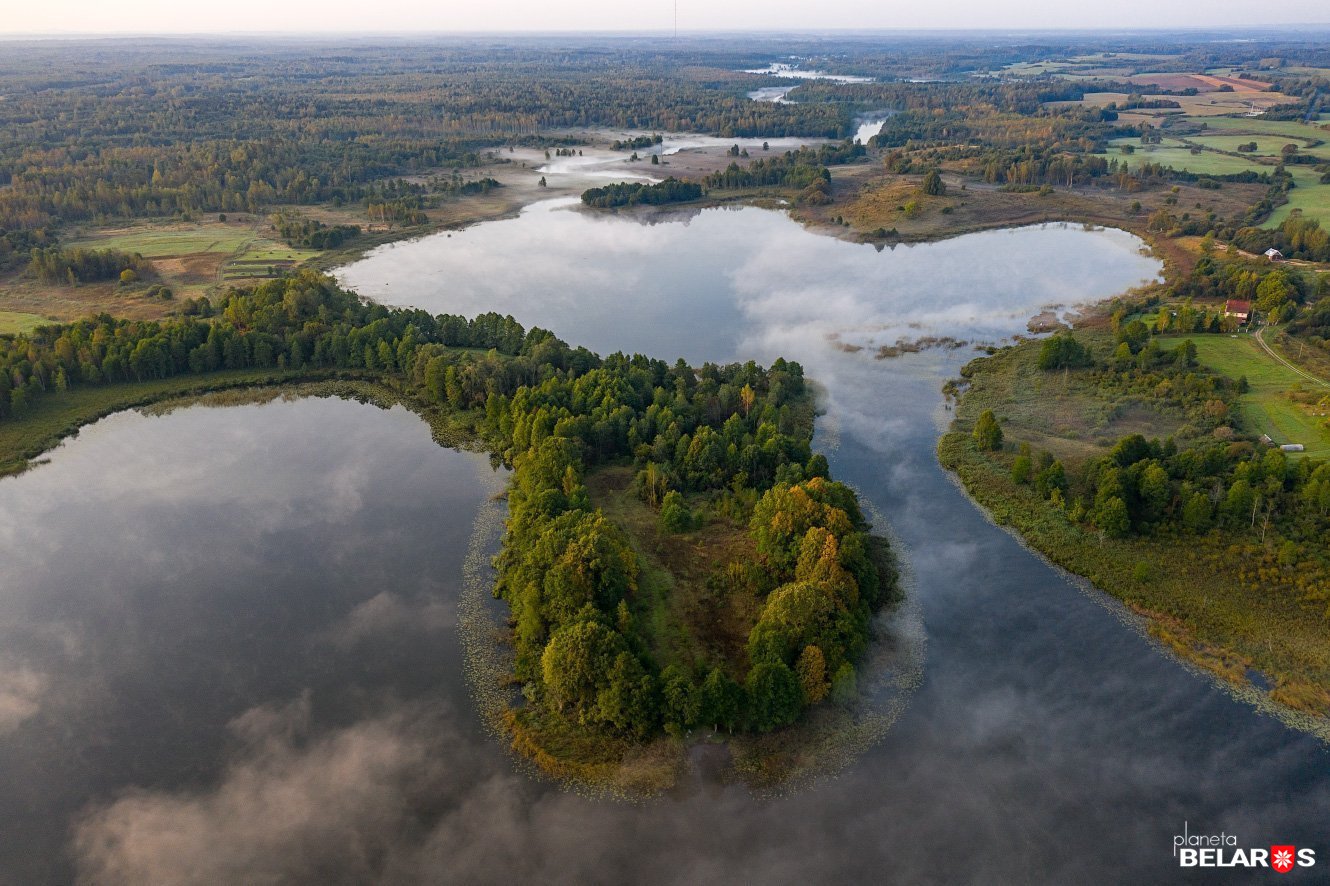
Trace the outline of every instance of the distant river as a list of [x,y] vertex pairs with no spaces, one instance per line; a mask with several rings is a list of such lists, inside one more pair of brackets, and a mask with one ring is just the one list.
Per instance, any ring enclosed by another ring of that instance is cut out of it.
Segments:
[[983,518],[937,466],[933,448],[946,419],[938,386],[975,353],[970,347],[875,360],[877,346],[930,335],[996,342],[1021,331],[1036,311],[1110,296],[1159,272],[1131,235],[1053,224],[881,251],[808,232],[780,212],[718,208],[653,219],[579,213],[554,200],[513,218],[383,248],[338,272],[344,282],[386,303],[468,314],[497,309],[592,348],[701,360],[796,358],[825,391],[815,444],[888,520],[909,564],[927,638],[924,681],[893,729],[838,777],[786,797],[756,798],[743,788],[693,779],[665,799],[636,805],[582,795],[529,777],[481,727],[462,678],[456,609],[464,581],[483,580],[501,477],[483,456],[440,450],[412,414],[323,399],[112,417],[91,427],[34,470],[0,486],[0,882],[456,882],[896,882],[1055,883],[1156,882],[1175,879],[1174,834],[1234,832],[1243,846],[1310,845],[1330,862],[1323,829],[1330,791],[1323,745],[1253,711],[1161,652],[1094,596],[1082,592]]

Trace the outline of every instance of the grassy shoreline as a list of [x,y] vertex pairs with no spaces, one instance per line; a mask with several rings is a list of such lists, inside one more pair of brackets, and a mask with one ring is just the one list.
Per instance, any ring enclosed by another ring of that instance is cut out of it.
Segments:
[[81,429],[115,413],[179,401],[185,402],[219,392],[270,389],[276,392],[312,396],[343,396],[391,405],[400,403],[420,415],[430,426],[439,444],[466,449],[480,443],[474,415],[441,411],[411,396],[391,379],[375,373],[340,370],[296,370],[252,369],[173,377],[165,380],[73,388],[66,392],[38,399],[22,419],[0,422],[0,478],[22,473],[67,439],[77,436]]
[[[1255,538],[1215,528],[1201,535],[1171,531],[1149,536],[1104,537],[1040,495],[1032,486],[1015,482],[1011,469],[1017,455],[1010,443],[1027,442],[1045,449],[1062,444],[1057,456],[1069,460],[1069,470],[1104,452],[1115,435],[1069,439],[1068,429],[1049,426],[1053,436],[1041,439],[1024,425],[1025,405],[1015,392],[1024,389],[1019,381],[1032,367],[1041,343],[1034,340],[1007,349],[969,369],[970,386],[960,397],[952,429],[939,440],[937,457],[971,499],[992,519],[1052,564],[1089,582],[1145,620],[1145,631],[1170,652],[1307,731],[1330,735],[1330,648],[1324,607],[1300,596],[1267,564],[1273,557]],[[990,408],[1005,424],[1009,445],[1000,452],[981,452],[970,431],[979,415]],[[1067,396],[1089,414],[1114,414],[1092,390],[1072,386]],[[1133,416],[1160,437],[1168,435],[1161,414]]]

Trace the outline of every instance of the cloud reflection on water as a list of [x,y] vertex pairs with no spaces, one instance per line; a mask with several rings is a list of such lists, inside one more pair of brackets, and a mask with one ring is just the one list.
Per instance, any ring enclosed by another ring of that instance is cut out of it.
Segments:
[[[634,806],[581,797],[519,775],[496,741],[480,732],[454,668],[459,659],[451,630],[397,635],[405,614],[456,594],[431,582],[459,564],[469,526],[452,526],[482,494],[461,474],[441,475],[423,425],[345,403],[316,428],[339,428],[312,448],[303,404],[281,404],[264,423],[221,414],[253,438],[198,457],[202,471],[164,437],[144,457],[185,488],[178,511],[160,495],[151,507],[124,512],[154,530],[210,512],[200,504],[217,494],[247,545],[178,548],[199,590],[170,625],[215,616],[226,629],[216,645],[199,650],[213,679],[245,664],[277,676],[240,682],[223,704],[164,711],[152,692],[129,715],[102,704],[121,752],[157,729],[202,740],[172,766],[127,768],[133,778],[101,783],[77,825],[74,862],[87,883],[168,881],[469,882],[1073,882],[1156,881],[1175,875],[1170,839],[1183,820],[1237,832],[1252,845],[1273,839],[1315,845],[1329,799],[1322,747],[1243,707],[1167,659],[981,517],[943,476],[933,460],[939,383],[970,355],[929,353],[887,362],[835,349],[828,332],[889,338],[901,330],[1007,336],[1040,306],[1108,295],[1154,272],[1127,235],[1052,226],[883,252],[810,235],[782,216],[749,210],[705,212],[684,224],[643,225],[545,209],[443,238],[385,248],[343,276],[385,301],[469,314],[495,308],[589,346],[704,359],[795,357],[826,387],[832,468],[877,503],[909,550],[930,639],[926,681],[895,730],[840,777],[795,795],[759,801],[737,786],[691,786],[662,801]],[[130,417],[103,451],[81,440],[31,476],[0,484],[12,504],[6,537],[21,544],[51,528],[60,549],[77,554],[100,514],[131,499],[145,466],[132,460],[143,441]],[[247,614],[208,606],[226,595],[231,558],[301,605]],[[23,629],[64,619],[9,583],[0,624]],[[161,666],[189,660],[190,650],[149,647],[128,685],[163,692]],[[94,630],[74,642],[121,674],[133,650]],[[106,495],[59,513],[52,502],[70,482],[97,487],[95,469],[109,471]],[[227,489],[258,471],[257,487],[291,471],[300,479],[226,507]],[[244,638],[273,630],[320,666],[294,670],[281,642],[255,650]],[[109,567],[76,556],[53,567],[59,581]],[[122,553],[109,562],[135,581],[159,574]],[[343,514],[324,530],[282,534],[292,517],[313,527],[321,513]],[[33,556],[22,580],[58,590]],[[90,557],[116,555],[110,540],[92,543]],[[315,549],[303,560],[283,555],[301,543]],[[33,791],[50,785],[33,769],[25,773]],[[48,716],[44,708],[14,735]],[[312,568],[320,588],[300,580]],[[191,716],[206,725],[181,732]]]

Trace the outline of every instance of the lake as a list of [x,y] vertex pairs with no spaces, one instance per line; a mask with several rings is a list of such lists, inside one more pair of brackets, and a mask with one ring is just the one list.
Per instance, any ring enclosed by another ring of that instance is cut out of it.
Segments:
[[[939,388],[983,343],[1009,340],[1035,314],[1109,296],[1156,275],[1160,265],[1127,233],[1053,224],[880,250],[809,232],[781,213],[751,208],[689,211],[657,216],[591,215],[550,200],[509,219],[384,247],[338,272],[344,282],[383,302],[465,314],[496,309],[602,352],[621,350],[700,361],[798,359],[823,389],[816,446],[886,519],[911,572],[910,593],[927,634],[924,678],[892,729],[837,777],[774,799],[698,777],[660,800],[635,805],[585,795],[528,776],[481,727],[461,672],[457,606],[493,544],[497,475],[483,456],[439,449],[414,415],[338,400],[308,400],[115,416],[91,427],[28,474],[0,481],[0,728],[4,832],[0,880],[119,882],[787,882],[1149,882],[1177,876],[1174,834],[1235,832],[1242,846],[1317,845],[1330,795],[1324,745],[1242,704],[1157,649],[1096,593],[1082,591],[987,521],[937,466],[933,448],[947,418]],[[944,335],[969,344],[877,360],[878,347]]]
[[[769,75],[773,77],[798,81],[809,80],[823,80],[839,83],[872,83],[874,78],[848,75],[838,75],[814,69],[804,69],[788,63],[773,63],[765,68],[747,69],[741,73]],[[762,102],[787,103],[786,96],[801,84],[797,82],[791,85],[761,87],[748,92],[747,96],[750,100]]]

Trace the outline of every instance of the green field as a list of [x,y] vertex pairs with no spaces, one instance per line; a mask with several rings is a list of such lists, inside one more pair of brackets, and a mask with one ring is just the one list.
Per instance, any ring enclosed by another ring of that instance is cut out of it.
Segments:
[[29,332],[38,327],[53,322],[47,318],[35,314],[9,311],[0,311],[0,335],[11,335]]
[[320,255],[319,251],[293,248],[279,241],[258,235],[249,225],[230,225],[213,222],[186,228],[174,223],[164,228],[149,225],[128,229],[123,228],[101,233],[89,232],[68,244],[88,248],[113,248],[132,253],[137,252],[150,259],[212,256],[212,268],[220,261],[219,279],[228,281],[271,276],[269,269],[279,274],[310,258]]
[[[1209,151],[1193,154],[1191,149],[1174,139],[1164,139],[1160,145],[1141,145],[1138,138],[1122,138],[1111,141],[1105,156],[1127,162],[1131,168],[1146,163],[1158,163],[1178,169],[1183,169],[1199,174],[1227,175],[1243,172],[1248,170],[1267,171],[1273,168],[1248,159]],[[1123,145],[1131,145],[1136,149],[1133,154],[1123,154],[1119,148]]]
[[1271,75],[1294,74],[1299,75],[1330,78],[1330,68],[1296,65],[1282,67],[1268,73]]
[[[1224,150],[1234,151],[1238,145],[1254,141],[1258,144],[1257,156],[1278,157],[1285,143],[1298,143],[1302,152],[1330,161],[1330,131],[1292,121],[1265,121],[1258,118],[1238,118],[1218,117],[1205,120],[1211,130],[1224,130],[1224,133],[1189,136],[1190,141]],[[1278,207],[1261,226],[1267,228],[1277,227],[1295,210],[1300,210],[1305,217],[1318,219],[1324,226],[1330,226],[1330,185],[1320,183],[1320,174],[1308,166],[1289,166],[1296,186],[1289,193],[1288,202]],[[1321,139],[1327,143],[1311,148],[1305,148],[1306,141]],[[1197,172],[1204,171],[1193,164],[1188,164],[1184,167]],[[1142,156],[1142,149],[1138,147],[1137,156]],[[1212,156],[1208,152],[1203,157]]]
[[1318,219],[1324,227],[1330,227],[1330,185],[1319,183],[1320,174],[1308,168],[1296,168],[1292,170],[1295,186],[1288,194],[1288,202],[1277,207],[1262,227],[1270,228],[1281,224],[1295,209],[1300,210],[1305,217]]
[[[1162,347],[1172,347],[1185,338],[1190,338],[1196,345],[1200,364],[1234,379],[1246,376],[1251,390],[1239,399],[1240,418],[1244,431],[1269,435],[1276,444],[1299,443],[1305,445],[1307,456],[1330,457],[1330,430],[1326,426],[1326,419],[1313,416],[1287,398],[1287,392],[1297,386],[1310,390],[1316,386],[1272,358],[1258,345],[1253,336],[1245,333],[1231,336],[1222,335],[1171,336],[1159,338]],[[1330,395],[1330,384],[1325,390]]]
[[259,239],[251,242],[247,248],[241,254],[236,257],[235,261],[253,262],[266,261],[301,261],[319,254],[318,250],[312,250],[293,248],[279,242],[265,239]]
[[1304,140],[1289,136],[1267,135],[1216,134],[1188,136],[1187,140],[1207,147],[1222,151],[1236,152],[1240,146],[1253,142],[1258,145],[1254,156],[1280,157],[1283,147],[1288,144],[1297,144],[1300,153],[1310,154],[1314,156],[1330,158],[1330,145],[1323,145],[1313,148],[1306,148]]
[[1015,76],[1030,77],[1038,76],[1043,74],[1060,72],[1078,66],[1072,63],[1064,61],[1042,61],[1038,62],[1019,62],[1008,65],[1003,70]]
[[234,253],[242,249],[256,237],[249,227],[231,226],[217,223],[198,226],[193,229],[156,229],[146,226],[139,230],[120,230],[103,235],[93,234],[73,241],[67,245],[99,249],[112,248],[128,252],[137,252],[148,258],[189,255],[203,253]]
[[1204,121],[1210,130],[1249,132],[1255,135],[1261,134],[1306,139],[1320,138],[1330,142],[1330,131],[1295,121],[1285,121],[1265,120],[1259,117],[1220,117],[1205,117]]

